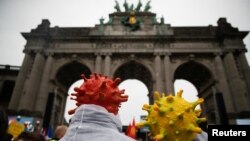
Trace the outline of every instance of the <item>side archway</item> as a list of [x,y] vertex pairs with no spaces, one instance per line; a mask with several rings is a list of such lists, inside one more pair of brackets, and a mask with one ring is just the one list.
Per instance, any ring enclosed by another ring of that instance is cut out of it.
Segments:
[[202,64],[198,63],[194,61],[190,61],[182,64],[175,70],[174,75],[174,80],[179,79],[184,79],[190,81],[196,87],[198,91],[205,85],[212,80],[213,80],[213,77],[211,71],[206,67]]
[[76,81],[80,79],[81,79],[81,74],[85,74],[88,78],[91,73],[90,69],[85,65],[78,62],[72,62],[67,64],[66,64],[59,69],[56,75],[56,77],[57,83],[64,87],[67,91],[71,85]]
[[51,102],[53,103],[54,107],[52,110],[54,115],[51,115],[51,121],[54,125],[65,122],[64,116],[63,116],[65,111],[66,101],[68,94],[68,90],[73,83],[80,79],[81,79],[81,74],[85,74],[86,78],[87,76],[88,78],[91,73],[90,69],[85,65],[81,63],[74,61],[72,62],[64,64],[62,67],[61,66],[58,70],[55,77],[55,82],[54,91],[49,94],[49,97],[52,97],[53,100]]
[[204,102],[201,106],[203,112],[203,116],[206,116],[207,118],[208,123],[216,123],[215,111],[216,109],[214,100],[213,96],[214,92],[214,88],[215,84],[214,78],[211,71],[204,65],[200,63],[193,61],[189,61],[182,64],[178,67],[177,68],[174,73],[174,81],[177,80],[183,79],[188,81],[194,85],[198,92],[198,97],[200,97],[204,98],[205,101]]

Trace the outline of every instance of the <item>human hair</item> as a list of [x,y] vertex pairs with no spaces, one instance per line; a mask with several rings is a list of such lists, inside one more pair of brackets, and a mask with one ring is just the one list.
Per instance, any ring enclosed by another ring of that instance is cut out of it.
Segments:
[[66,132],[68,128],[68,126],[64,125],[58,125],[55,131],[55,138],[60,139],[63,137]]
[[25,131],[23,132],[17,137],[15,141],[45,141],[45,138],[40,134],[39,134],[32,132],[27,132]]

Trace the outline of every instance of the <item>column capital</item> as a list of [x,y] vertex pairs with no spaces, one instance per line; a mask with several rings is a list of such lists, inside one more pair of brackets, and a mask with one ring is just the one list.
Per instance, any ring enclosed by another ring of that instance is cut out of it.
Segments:
[[46,52],[43,54],[47,57],[52,56],[50,57],[54,56],[54,53],[52,52]]
[[170,52],[166,52],[165,51],[164,56],[171,56],[173,54]]
[[246,53],[247,51],[247,49],[245,48],[243,49],[242,49],[237,50],[241,53]]
[[237,50],[233,49],[224,49],[223,52],[225,54],[233,53]]
[[99,56],[104,55],[100,52],[95,52],[94,54],[95,56]]
[[217,56],[221,56],[222,54],[222,52],[214,52],[214,55]]
[[31,54],[32,52],[32,50],[26,49],[25,49],[22,51],[26,54]]
[[157,51],[155,52],[154,53],[155,56],[160,56],[164,55],[164,53],[159,51]]
[[110,52],[102,52],[102,55],[107,56],[112,56],[112,53]]
[[44,50],[34,50],[34,53],[38,54],[45,55],[45,54]]

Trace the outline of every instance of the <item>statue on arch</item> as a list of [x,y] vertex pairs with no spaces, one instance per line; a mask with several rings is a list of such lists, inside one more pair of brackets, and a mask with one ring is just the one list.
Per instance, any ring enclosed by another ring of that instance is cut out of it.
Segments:
[[144,12],[148,12],[151,8],[150,3],[152,1],[149,0],[146,4],[144,10]]
[[135,9],[136,12],[139,12],[142,6],[141,0],[139,0],[139,1],[136,8]]
[[114,8],[115,8],[117,12],[121,12],[119,4],[117,0],[115,2],[116,4]]
[[125,0],[124,4],[123,5],[125,9],[125,12],[128,12],[129,11],[129,7],[127,1]]

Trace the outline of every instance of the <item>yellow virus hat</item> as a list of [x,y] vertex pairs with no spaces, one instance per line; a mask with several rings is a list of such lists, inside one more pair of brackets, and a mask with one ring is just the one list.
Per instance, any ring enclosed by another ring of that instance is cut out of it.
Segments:
[[203,98],[199,98],[196,102],[191,103],[185,100],[182,96],[183,90],[180,90],[175,97],[171,93],[168,97],[164,93],[160,96],[159,92],[155,92],[154,95],[155,101],[153,105],[144,104],[142,109],[147,111],[148,115],[145,121],[140,123],[135,124],[138,129],[145,126],[149,127],[150,135],[158,141],[192,141],[195,137],[197,133],[201,133],[202,129],[198,127],[199,123],[207,120],[204,118],[199,118],[200,114],[201,114],[201,110],[195,110],[195,107],[203,102]]

